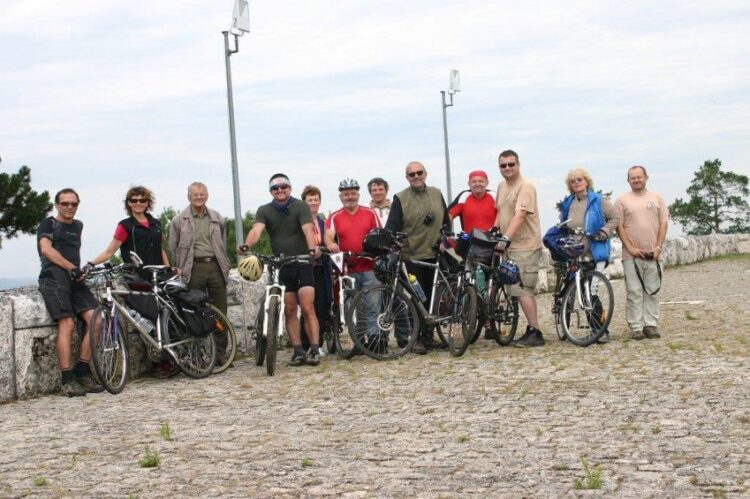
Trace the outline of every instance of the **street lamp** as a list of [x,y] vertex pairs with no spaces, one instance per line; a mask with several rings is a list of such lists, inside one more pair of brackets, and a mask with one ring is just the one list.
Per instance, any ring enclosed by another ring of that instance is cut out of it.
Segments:
[[[453,69],[450,71],[449,86],[449,91],[441,91],[444,135],[445,158],[446,168],[446,177],[447,185],[448,203],[452,202],[451,178],[450,169],[450,162],[448,141],[447,120],[446,108],[453,106],[453,95],[460,91],[460,78],[458,70]],[[450,102],[446,104],[446,92],[450,97]]]
[[[244,239],[240,201],[239,182],[237,158],[233,99],[230,56],[239,51],[238,38],[250,30],[248,0],[235,0],[232,26],[229,31],[223,31],[224,40],[228,106],[231,156],[232,166],[232,176],[234,203],[235,227],[235,238],[237,248],[243,244]],[[229,49],[229,32],[234,36],[234,50]]]

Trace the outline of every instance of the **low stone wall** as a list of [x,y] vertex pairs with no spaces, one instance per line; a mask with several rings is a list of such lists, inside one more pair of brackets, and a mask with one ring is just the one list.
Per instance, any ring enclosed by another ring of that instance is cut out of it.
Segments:
[[[0,402],[52,393],[59,390],[60,382],[55,350],[56,329],[35,286],[0,292]],[[681,237],[669,240],[664,245],[663,260],[667,266],[692,263],[708,258],[731,253],[750,253],[750,234]],[[244,282],[232,269],[228,289],[228,315],[236,330],[240,352],[246,354],[252,351],[252,332],[264,292],[263,284]],[[150,364],[138,334],[131,332],[130,343],[131,378],[135,378],[148,369]],[[606,270],[611,279],[622,277],[621,248],[620,240],[613,240],[613,261]],[[553,281],[549,256],[545,249],[545,258],[549,268],[540,272],[538,291],[545,292]],[[80,330],[74,344],[80,337]],[[74,356],[78,355],[75,346]]]

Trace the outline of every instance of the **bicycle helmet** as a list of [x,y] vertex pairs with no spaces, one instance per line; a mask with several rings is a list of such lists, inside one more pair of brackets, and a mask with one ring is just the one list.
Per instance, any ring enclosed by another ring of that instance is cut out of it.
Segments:
[[555,226],[552,226],[546,233],[543,238],[543,245],[549,249],[552,259],[557,262],[566,262],[569,258],[566,252],[562,246],[562,240],[568,237],[568,233],[566,229]]
[[583,254],[585,248],[584,244],[581,239],[574,237],[565,237],[561,238],[559,242],[562,249],[569,258],[576,258]]
[[354,189],[359,190],[360,188],[359,184],[358,184],[357,180],[350,178],[344,178],[339,184],[338,190],[341,191],[350,189]]
[[504,261],[499,264],[496,270],[496,274],[500,282],[505,285],[511,285],[519,283],[521,279],[520,271],[517,265],[512,262],[508,261]]
[[179,293],[188,289],[187,285],[178,279],[173,279],[164,283],[163,287],[165,292],[170,295]]
[[254,255],[250,255],[239,262],[238,268],[241,278],[254,282],[260,279],[263,271],[263,266],[258,257]]

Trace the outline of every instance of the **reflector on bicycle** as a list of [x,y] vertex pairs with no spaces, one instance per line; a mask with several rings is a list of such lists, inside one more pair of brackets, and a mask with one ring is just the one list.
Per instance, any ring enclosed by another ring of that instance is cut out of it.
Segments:
[[334,253],[330,254],[330,258],[333,264],[339,272],[343,272],[343,267],[344,257],[343,252],[336,252],[338,253]]

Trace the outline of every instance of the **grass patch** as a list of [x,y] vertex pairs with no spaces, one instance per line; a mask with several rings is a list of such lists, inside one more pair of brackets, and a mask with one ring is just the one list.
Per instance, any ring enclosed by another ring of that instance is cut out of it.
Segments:
[[166,421],[165,421],[161,423],[160,430],[160,434],[163,439],[167,441],[171,441],[173,438],[171,431],[170,424]]
[[313,463],[312,459],[306,457],[302,459],[301,464],[302,467],[305,468],[309,467],[313,465]]
[[584,477],[580,478],[576,478],[574,485],[575,490],[596,490],[601,489],[603,484],[602,472],[599,468],[592,469],[586,459],[581,459],[584,473]]
[[138,462],[139,466],[143,468],[152,468],[160,466],[160,457],[157,451],[153,451],[146,445],[144,455]]
[[36,487],[43,487],[48,485],[48,480],[44,477],[34,477],[32,480],[32,484]]
[[458,439],[456,440],[460,443],[464,443],[468,442],[469,438],[469,436],[465,434],[461,434],[463,435],[459,435]]
[[690,310],[686,310],[688,311],[685,311],[684,316],[685,320],[691,321],[698,320],[698,318],[692,315],[691,311]]

